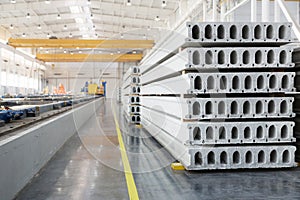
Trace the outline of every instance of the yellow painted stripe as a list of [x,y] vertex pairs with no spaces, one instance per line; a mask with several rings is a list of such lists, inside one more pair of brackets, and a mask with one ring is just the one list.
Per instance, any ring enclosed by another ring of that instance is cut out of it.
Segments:
[[122,137],[122,135],[117,118],[114,110],[113,108],[114,119],[116,127],[120,149],[123,165],[125,176],[127,184],[128,193],[130,200],[139,200],[139,198],[137,190],[134,179],[132,173],[131,169],[127,155],[126,150]]

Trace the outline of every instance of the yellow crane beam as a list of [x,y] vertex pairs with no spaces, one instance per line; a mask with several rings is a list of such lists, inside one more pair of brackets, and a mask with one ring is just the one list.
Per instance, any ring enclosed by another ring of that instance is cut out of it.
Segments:
[[113,54],[115,55],[107,54],[58,54],[36,54],[36,59],[46,62],[136,62],[141,60],[143,56],[142,54]]
[[154,45],[154,40],[100,40],[78,39],[26,39],[10,38],[8,41],[8,45],[12,46],[16,48],[18,47],[23,48],[41,48],[39,47],[48,48],[70,48],[68,49],[77,48],[99,48],[122,49],[139,49],[152,48]]

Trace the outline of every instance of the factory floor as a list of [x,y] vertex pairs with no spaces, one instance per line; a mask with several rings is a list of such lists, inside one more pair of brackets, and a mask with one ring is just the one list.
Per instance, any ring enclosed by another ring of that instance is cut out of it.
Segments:
[[[131,169],[124,174],[123,166],[126,161],[120,152],[118,136],[114,120],[114,114],[111,101],[107,100],[105,104],[95,114],[59,151],[49,162],[18,195],[15,199],[22,200],[31,200],[40,199],[54,200],[59,199],[63,200],[70,199],[82,200],[97,199],[129,199],[128,188],[131,194],[135,189],[140,199],[247,199],[300,199],[300,168],[273,170],[208,171],[202,172],[174,171],[169,166],[175,159],[167,152],[142,128],[127,124],[122,115],[121,105],[113,105],[122,135],[122,141],[127,151],[126,155],[128,159]],[[133,175],[134,184],[126,182],[126,178],[130,179],[130,175]]]

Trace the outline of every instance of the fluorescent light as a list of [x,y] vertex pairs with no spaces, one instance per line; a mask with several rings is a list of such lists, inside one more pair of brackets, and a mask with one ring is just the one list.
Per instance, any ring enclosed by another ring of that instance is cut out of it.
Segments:
[[127,0],[127,6],[131,6],[131,0]]
[[27,13],[26,18],[29,19],[31,18],[30,13]]
[[155,21],[160,21],[160,20],[159,16],[156,16],[155,19]]
[[81,24],[85,23],[84,22],[82,18],[75,18],[76,23]]
[[61,19],[61,15],[59,13],[57,16],[57,19]]
[[39,24],[37,28],[37,29],[41,30],[39,29],[42,29],[41,25]]
[[45,1],[46,4],[50,4],[51,3],[50,0],[45,0]]
[[69,7],[71,12],[71,13],[76,14],[82,13],[82,8],[78,6],[71,6]]
[[79,30],[83,32],[87,31],[88,29],[85,27],[79,27]]
[[161,5],[163,8],[167,6],[165,5],[167,5],[165,0],[163,0]]
[[10,29],[14,29],[14,27],[12,23],[10,26]]

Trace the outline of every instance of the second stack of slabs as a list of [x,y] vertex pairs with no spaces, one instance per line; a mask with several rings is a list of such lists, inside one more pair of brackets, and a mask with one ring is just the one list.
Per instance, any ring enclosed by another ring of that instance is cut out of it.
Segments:
[[295,140],[293,133],[294,121],[293,104],[294,98],[286,95],[287,92],[293,92],[295,73],[284,71],[294,67],[292,60],[292,47],[278,45],[290,43],[291,39],[291,24],[287,23],[187,23],[188,37],[182,51],[142,74],[141,79],[142,86],[141,97],[142,124],[170,153],[184,165],[186,169],[194,170],[211,169],[262,168],[272,168],[291,167],[295,166],[295,148],[292,144]]
[[128,70],[124,75],[122,89],[122,100],[124,112],[126,118],[129,123],[135,124],[139,124],[141,119],[140,114],[140,99],[139,95],[140,91],[140,72],[138,67],[137,66],[133,66],[128,69]]

